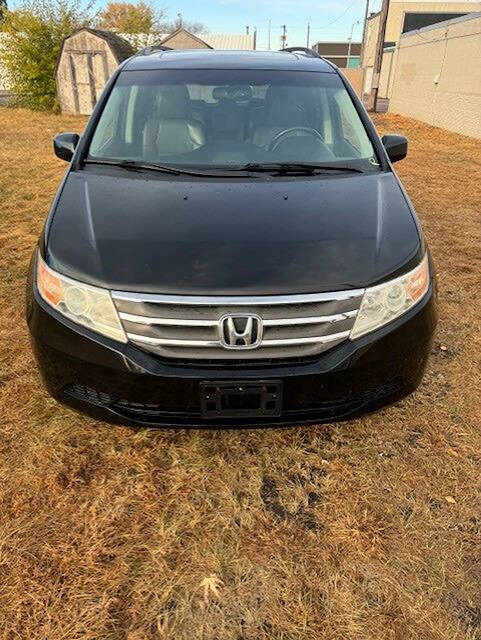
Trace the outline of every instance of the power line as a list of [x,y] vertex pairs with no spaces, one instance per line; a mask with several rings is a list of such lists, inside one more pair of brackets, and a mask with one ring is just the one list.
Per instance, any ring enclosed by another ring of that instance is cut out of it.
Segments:
[[331,21],[321,26],[315,27],[311,26],[311,30],[313,29],[317,30],[324,29],[336,23],[349,11],[356,5],[358,4],[360,0],[354,0],[352,3],[347,6],[343,12],[342,12],[335,18]]

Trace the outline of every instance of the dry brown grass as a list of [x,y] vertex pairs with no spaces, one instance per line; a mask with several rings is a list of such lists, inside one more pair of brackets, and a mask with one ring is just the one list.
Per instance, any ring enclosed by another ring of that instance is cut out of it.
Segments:
[[438,267],[441,323],[427,375],[418,393],[392,408],[350,423],[306,428],[248,431],[133,431],[95,422],[54,403],[41,388],[30,351],[22,310],[26,265],[65,165],[53,157],[50,138],[60,129],[80,130],[84,120],[0,108],[1,297],[0,566],[0,639],[5,640],[155,640],[166,639],[243,640],[473,640],[481,638],[481,490],[480,267],[481,143],[391,115],[376,117],[379,129],[405,132],[411,139],[411,154],[398,168],[424,225]]

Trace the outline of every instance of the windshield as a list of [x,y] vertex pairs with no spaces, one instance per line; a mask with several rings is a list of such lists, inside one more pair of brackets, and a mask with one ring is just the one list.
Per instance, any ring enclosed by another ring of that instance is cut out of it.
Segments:
[[378,161],[363,124],[350,97],[338,75],[333,73],[267,70],[176,70],[125,71],[120,74],[101,115],[91,142],[88,158],[92,160],[111,160],[156,163],[173,167],[189,167],[210,169],[242,167],[246,165],[274,163],[309,163],[356,167],[366,170],[378,170]]

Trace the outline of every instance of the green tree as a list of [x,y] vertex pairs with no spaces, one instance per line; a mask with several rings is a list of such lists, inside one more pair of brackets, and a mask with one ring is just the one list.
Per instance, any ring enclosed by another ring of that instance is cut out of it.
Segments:
[[6,12],[2,30],[8,34],[8,44],[0,49],[0,60],[8,75],[15,104],[34,109],[55,110],[57,106],[55,78],[55,67],[63,39],[73,31],[92,22],[92,4],[87,4],[82,10],[77,0],[23,0],[22,4],[14,10]]
[[4,20],[7,9],[7,0],[0,0],[0,24]]

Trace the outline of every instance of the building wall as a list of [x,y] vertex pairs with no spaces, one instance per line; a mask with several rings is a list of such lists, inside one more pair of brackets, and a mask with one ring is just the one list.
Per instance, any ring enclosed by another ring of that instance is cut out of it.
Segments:
[[443,23],[442,27],[429,27],[401,37],[389,111],[414,118],[438,127],[481,139],[481,43],[481,13],[475,17],[463,18]]
[[[319,42],[314,45],[313,48],[317,53],[331,62],[340,68],[345,68],[348,66],[351,68],[356,69],[360,67],[360,56],[362,43],[358,42],[352,42],[351,47],[349,47],[349,41],[344,42]],[[350,50],[349,65],[347,55]]]
[[343,57],[323,56],[324,58],[340,68],[344,68],[348,67],[352,69],[358,69],[360,66],[360,60],[359,56],[350,56],[349,63],[347,57]]
[[[457,12],[462,13],[477,12],[481,11],[481,1],[455,2],[434,2],[428,1],[422,2],[407,0],[403,2],[391,1],[386,28],[385,41],[397,43],[401,35],[404,19],[404,13],[409,12],[443,12],[450,13]],[[380,16],[379,14],[368,20],[366,34],[366,44],[364,52],[363,66],[373,66],[380,23]]]
[[[440,12],[451,13],[455,12],[462,13],[477,12],[481,11],[481,1],[468,0],[463,2],[438,2],[429,0],[422,2],[415,0],[404,0],[402,3],[395,0],[390,3],[390,7],[386,27],[385,43],[397,43],[401,36],[404,20],[404,14],[408,12]],[[375,59],[375,55],[380,24],[380,15],[378,14],[367,20],[365,45],[361,62],[362,68],[373,68]],[[368,94],[371,89],[371,83],[367,83],[367,79],[372,76],[372,71],[366,73],[366,83],[365,90]],[[393,68],[397,62],[394,55]],[[392,59],[388,57],[389,63]],[[382,83],[382,77],[379,82]]]
[[376,15],[367,21],[366,30],[366,38],[361,63],[363,67],[373,67],[375,58],[375,54],[380,21],[380,16]]
[[[349,40],[344,42],[319,42],[314,45],[314,50],[320,55],[324,57],[335,56],[347,56],[349,48]],[[352,42],[351,49],[351,54],[356,56],[360,55],[361,47],[362,46],[360,42]]]
[[359,68],[357,69],[347,68],[341,69],[341,71],[349,81],[352,86],[359,97],[362,97],[364,80],[364,70]]
[[395,67],[398,53],[396,48],[383,53],[382,67],[379,86],[379,97],[389,99],[391,96],[395,73]]
[[436,12],[457,13],[481,11],[481,2],[470,1],[466,2],[442,2],[428,1],[421,2],[406,0],[402,2],[391,2],[386,29],[386,41],[390,41],[397,42],[401,34],[405,12]]

